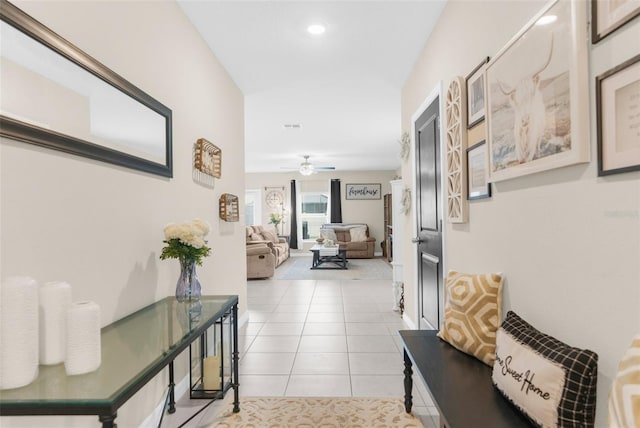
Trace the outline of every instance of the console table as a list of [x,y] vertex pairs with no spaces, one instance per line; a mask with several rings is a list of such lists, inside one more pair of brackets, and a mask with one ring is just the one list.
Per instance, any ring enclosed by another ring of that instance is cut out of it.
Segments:
[[223,395],[228,388],[234,388],[234,412],[239,412],[238,373],[237,313],[238,296],[203,296],[197,306],[192,303],[178,303],[174,296],[165,298],[103,328],[101,332],[102,361],[98,370],[84,375],[67,376],[63,364],[39,367],[39,375],[35,381],[25,387],[0,391],[0,414],[4,416],[29,415],[97,415],[104,428],[112,428],[119,408],[158,373],[168,366],[170,383],[167,398],[170,413],[175,412],[173,363],[175,358],[195,341],[202,338],[207,329],[223,318],[229,318],[232,330],[231,349],[231,377],[219,395]]
[[436,330],[400,330],[400,334],[404,348],[404,365],[405,411],[410,414],[412,406],[412,376],[414,367],[423,380],[440,415],[440,426],[447,428],[486,427],[497,428],[528,428],[532,426],[523,414],[508,402],[493,385],[491,379],[491,367],[460,351],[439,338]]

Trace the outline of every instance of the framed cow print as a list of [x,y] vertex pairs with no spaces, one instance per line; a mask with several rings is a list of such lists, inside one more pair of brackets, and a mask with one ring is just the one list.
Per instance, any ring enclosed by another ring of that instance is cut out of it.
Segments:
[[587,29],[587,3],[581,0],[561,1],[556,0],[549,3],[525,25],[499,53],[487,63],[486,76],[487,87],[486,108],[487,134],[489,149],[489,165],[490,181],[494,182],[589,161],[589,100],[587,51],[589,44]]

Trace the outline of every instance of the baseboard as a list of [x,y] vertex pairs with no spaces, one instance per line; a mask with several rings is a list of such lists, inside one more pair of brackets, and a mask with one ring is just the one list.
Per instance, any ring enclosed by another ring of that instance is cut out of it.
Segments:
[[415,324],[408,316],[406,312],[405,312],[402,317],[403,320],[411,330],[416,330],[417,328]]
[[238,318],[238,326],[239,330],[242,326],[250,321],[250,315],[248,310],[244,312],[243,315]]
[[[139,426],[139,428],[156,428],[163,412],[165,411],[166,391],[161,400],[156,407],[149,416],[147,416]],[[175,385],[174,394],[176,402],[189,390],[189,374],[186,374],[182,380]]]

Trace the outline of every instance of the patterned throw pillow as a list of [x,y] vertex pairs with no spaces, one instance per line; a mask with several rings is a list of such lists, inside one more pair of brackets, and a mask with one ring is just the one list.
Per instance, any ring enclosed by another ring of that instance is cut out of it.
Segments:
[[467,274],[450,271],[446,279],[445,287],[446,297],[445,311],[443,324],[438,336],[456,348],[477,358],[486,364],[492,366],[495,356],[495,348],[496,332],[500,324],[503,277],[499,274]]
[[272,232],[265,229],[265,230],[262,231],[262,237],[265,239],[263,240],[274,242],[272,243],[277,243],[278,241],[277,235]]
[[355,227],[350,229],[350,234],[351,242],[363,242],[367,240],[367,234],[366,236],[367,227],[365,226],[361,226],[359,227]]
[[594,427],[596,403],[597,364],[598,355],[591,351],[573,347],[539,331],[525,321],[516,314],[510,311],[498,332],[495,364],[493,365],[492,381],[499,391],[537,425],[548,427]]
[[335,243],[337,241],[337,237],[335,231],[331,229],[320,229],[320,237],[324,238],[326,240],[331,240]]
[[631,346],[626,352],[619,364],[618,372],[613,382],[612,388],[609,399],[608,408],[609,428],[640,427],[640,334],[633,339]]

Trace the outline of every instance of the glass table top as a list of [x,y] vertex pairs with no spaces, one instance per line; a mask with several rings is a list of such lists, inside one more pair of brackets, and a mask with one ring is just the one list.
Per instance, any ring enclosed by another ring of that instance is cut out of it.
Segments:
[[29,405],[55,404],[80,407],[85,406],[107,405],[120,399],[134,388],[134,392],[149,380],[149,376],[163,367],[186,347],[207,328],[239,302],[237,296],[203,296],[198,303],[180,303],[172,296],[163,299],[103,328],[101,332],[101,364],[97,371],[81,375],[67,376],[63,364],[48,366],[39,365],[39,374],[35,381],[24,387],[0,391],[0,405],[4,409]]

